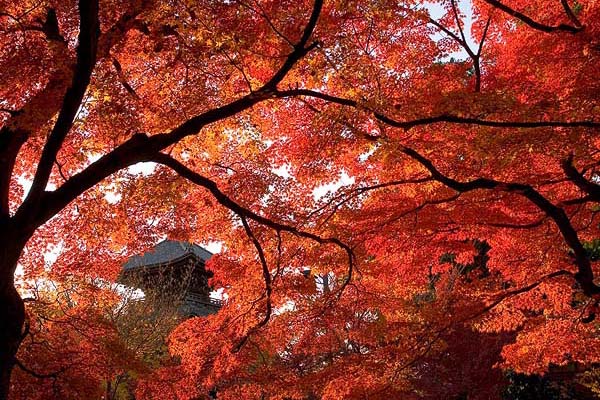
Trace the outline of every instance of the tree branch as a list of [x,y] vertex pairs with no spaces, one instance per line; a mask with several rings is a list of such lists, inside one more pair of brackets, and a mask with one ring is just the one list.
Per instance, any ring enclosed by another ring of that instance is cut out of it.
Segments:
[[451,4],[451,6],[456,23],[463,42],[466,46],[466,47],[470,47],[467,44],[467,40],[463,30],[460,18],[455,0],[450,0]]
[[556,26],[547,25],[537,22],[531,18],[524,14],[511,8],[497,0],[483,0],[486,2],[496,8],[518,19],[532,28],[546,33],[565,32],[575,34],[583,30],[583,25],[575,26],[564,24],[554,25]]
[[459,31],[460,37],[437,21],[430,17],[428,18],[428,22],[435,26],[459,44],[465,51],[467,53],[473,64],[475,76],[475,92],[481,92],[481,70],[480,61],[483,45],[485,41],[491,20],[491,15],[487,21],[476,53],[469,45],[461,23],[459,11],[455,0],[451,0],[451,6],[456,24]]
[[332,210],[329,215],[320,225],[322,225],[332,218],[339,208],[348,202],[366,192],[379,189],[395,186],[424,183],[432,181],[432,177],[426,176],[428,177],[400,180],[390,181],[369,186],[356,187],[343,193],[337,194],[330,199],[323,205],[317,209],[309,213],[307,218],[310,218],[314,215],[323,211],[330,206],[332,206]]
[[42,379],[56,379],[60,373],[64,372],[66,369],[66,367],[60,369],[60,370],[47,374],[42,374],[35,371],[27,367],[19,360],[15,358],[14,360],[16,365],[22,370],[27,373],[37,378]]
[[[317,45],[315,43],[305,47],[316,24],[322,5],[322,0],[316,0],[312,14],[299,43],[270,81],[256,91],[220,107],[214,108],[187,120],[169,132],[155,135],[149,137],[142,133],[136,134],[113,150],[106,154],[78,173],[74,175],[58,189],[52,192],[41,192],[39,202],[27,201],[21,206],[15,215],[23,223],[26,230],[32,230],[44,223],[81,194],[107,177],[120,170],[138,162],[151,161],[153,156],[184,138],[198,133],[207,125],[228,118],[272,97],[277,85],[300,59]],[[44,203],[44,207],[36,207],[40,203]]]
[[561,3],[565,12],[575,27],[579,28],[583,28],[581,23],[569,5],[567,0],[561,0]]
[[38,200],[47,185],[56,156],[72,126],[75,117],[78,111],[85,93],[89,84],[96,60],[98,39],[100,31],[98,15],[98,0],[89,1],[79,0],[80,30],[78,38],[79,43],[77,49],[77,62],[71,86],[67,90],[64,96],[63,103],[56,122],[45,144],[33,181],[32,186],[25,202]]
[[264,9],[258,1],[256,4],[258,11],[255,8],[241,0],[237,0],[238,3],[247,8],[253,12],[261,16],[267,23],[275,33],[287,43],[294,48],[294,43],[289,40],[274,24],[273,22],[266,13]]
[[128,83],[119,61],[115,58],[114,57],[112,63],[117,73],[120,82],[127,92],[138,101],[140,98],[135,91],[132,86]]
[[294,47],[293,52],[289,54],[286,60],[282,66],[264,86],[261,90],[275,90],[277,85],[281,82],[287,74],[297,62],[311,50],[317,46],[319,42],[314,42],[307,46],[309,40],[316,26],[317,21],[321,12],[323,4],[323,0],[315,0],[312,12],[308,22],[298,43]]
[[561,165],[566,176],[580,189],[585,193],[590,195],[586,197],[587,201],[600,201],[600,185],[590,181],[583,176],[583,174],[578,171],[573,164],[573,154],[571,153],[567,159],[563,160]]
[[[45,21],[35,30],[43,32],[48,40],[53,40],[56,44],[50,47],[57,65],[44,88],[40,91],[34,94],[20,110],[3,110],[11,115],[0,131],[0,215],[8,216],[8,199],[9,187],[15,160],[21,147],[33,133],[43,128],[61,109],[61,102],[73,73],[71,64],[75,63],[69,58],[69,51],[66,40],[60,34],[55,11],[49,8]],[[109,54],[111,47],[128,31],[133,28],[149,33],[143,23],[135,19],[151,2],[146,0],[138,0],[134,5],[132,10],[124,13],[114,25],[99,38],[98,45],[97,58],[102,58]]]
[[570,271],[560,270],[546,275],[537,281],[529,285],[516,289],[511,290],[506,292],[500,297],[492,302],[476,313],[460,321],[465,322],[476,318],[490,311],[504,301],[508,299],[518,295],[532,290],[536,288],[544,282],[550,279],[561,276],[574,276]]
[[548,216],[545,216],[533,222],[520,224],[513,223],[497,222],[483,222],[476,224],[478,225],[495,227],[495,228],[518,229],[523,229],[527,230],[541,226],[546,220]]
[[510,183],[484,178],[479,178],[466,182],[460,182],[443,174],[434,166],[432,162],[411,148],[404,147],[400,150],[405,154],[419,163],[430,172],[433,178],[443,184],[461,193],[479,189],[497,190],[517,194],[526,198],[553,220],[565,241],[573,251],[578,272],[574,276],[579,283],[584,293],[589,296],[596,296],[600,294],[600,287],[593,282],[594,276],[588,256],[577,234],[564,210],[552,203],[530,185],[515,183]]
[[266,306],[266,310],[264,318],[257,324],[248,330],[241,340],[236,344],[232,350],[232,353],[238,353],[251,335],[267,324],[270,319],[272,312],[271,293],[272,295],[272,279],[263,249],[260,243],[252,231],[245,216],[240,216],[243,225],[246,233],[253,243],[257,251],[262,268],[263,278],[265,282]]
[[434,19],[430,17],[429,16],[428,21],[428,22],[435,26],[446,34],[462,46],[465,50],[469,55],[469,56],[473,56],[475,54],[472,54],[471,50],[466,41],[465,41],[453,32],[444,26]]
[[479,44],[478,49],[476,54],[478,58],[481,56],[482,51],[485,40],[486,40],[488,31],[491,23],[492,18],[491,14],[487,20]]
[[351,248],[347,244],[336,238],[332,237],[322,237],[313,233],[301,230],[293,226],[277,222],[257,214],[253,211],[242,206],[237,203],[219,189],[215,182],[191,170],[175,159],[163,153],[159,153],[152,158],[152,161],[169,167],[179,175],[193,183],[203,187],[208,190],[221,205],[229,209],[241,217],[247,218],[276,231],[290,233],[296,236],[312,240],[320,244],[332,244],[338,247],[344,251],[348,257],[348,276],[344,283],[340,289],[340,294],[351,280],[354,268],[354,254]]
[[132,29],[136,29],[145,34],[151,34],[146,24],[136,18],[147,8],[152,5],[152,2],[148,0],[137,0],[129,11],[124,12],[111,28],[102,34],[98,43],[98,58],[104,58],[109,56],[110,50],[119,39],[123,38],[126,33]]
[[26,141],[29,135],[26,131],[19,129],[14,130],[4,127],[0,131],[0,220],[9,217],[9,196],[10,192],[11,178],[18,153],[22,146]]
[[[469,125],[484,126],[496,128],[530,128],[553,127],[578,128],[589,128],[600,129],[600,122],[590,120],[576,121],[507,121],[487,120],[478,118],[464,117],[450,114],[446,114],[404,121],[397,121],[375,110],[370,110],[376,119],[389,125],[407,131],[418,126],[422,126],[440,123],[445,123]],[[331,95],[308,89],[289,89],[289,90],[274,91],[273,96],[280,98],[303,96],[320,99],[328,102],[356,108],[360,106],[363,107],[358,101]]]

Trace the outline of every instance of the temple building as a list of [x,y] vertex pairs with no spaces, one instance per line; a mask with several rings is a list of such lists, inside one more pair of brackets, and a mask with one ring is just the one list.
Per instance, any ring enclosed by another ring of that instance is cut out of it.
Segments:
[[221,308],[221,301],[211,296],[211,289],[208,284],[208,279],[214,274],[206,268],[206,262],[213,255],[198,245],[181,241],[165,240],[144,254],[131,257],[124,265],[119,281],[128,286],[139,288],[146,294],[153,293],[152,297],[175,302],[178,306],[178,311],[183,317],[204,316],[215,313]]

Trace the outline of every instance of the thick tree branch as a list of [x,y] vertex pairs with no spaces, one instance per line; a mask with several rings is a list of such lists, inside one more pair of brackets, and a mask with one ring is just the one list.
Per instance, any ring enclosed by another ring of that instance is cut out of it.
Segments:
[[18,32],[35,31],[43,33],[47,40],[57,42],[66,43],[65,39],[60,32],[55,8],[49,8],[47,11],[45,20],[37,19],[36,21],[40,25],[26,25],[21,22],[20,18],[4,12],[0,12],[0,17],[5,16],[13,20],[18,25],[18,29],[7,29],[2,32]]
[[583,28],[581,23],[571,8],[567,0],[561,0],[561,3],[565,12],[575,27],[579,28]]
[[532,28],[546,33],[565,32],[575,34],[583,30],[583,26],[580,25],[576,26],[564,24],[554,25],[556,26],[542,24],[522,13],[513,9],[497,0],[483,0],[486,2],[496,8],[512,16],[526,24]]
[[51,8],[52,9],[48,9],[46,19],[42,26],[42,31],[46,35],[46,39],[61,42],[66,42],[64,38],[61,34],[59,30],[57,15],[55,10]]
[[[445,123],[482,126],[497,128],[531,128],[554,127],[577,128],[589,128],[600,129],[600,122],[590,120],[576,121],[501,121],[467,117],[462,117],[450,114],[446,114],[404,121],[397,121],[375,110],[370,110],[376,119],[388,125],[408,131],[409,130],[419,126],[424,126],[439,123]],[[308,89],[291,89],[277,91],[272,94],[275,97],[281,98],[302,96],[320,99],[328,102],[351,107],[364,107],[358,101],[331,95]]]
[[[32,96],[20,110],[2,110],[12,115],[0,131],[0,215],[8,216],[8,197],[10,181],[17,156],[21,147],[33,133],[42,129],[61,110],[61,102],[73,73],[71,64],[75,64],[70,58],[66,40],[60,33],[56,13],[53,9],[49,9],[45,21],[35,29],[43,32],[48,40],[54,41],[55,45],[50,47],[54,57],[56,67],[44,88]],[[98,58],[102,58],[108,55],[112,46],[124,36],[126,32],[133,28],[148,32],[143,23],[135,19],[139,14],[152,3],[147,0],[139,0],[134,5],[132,10],[124,13],[114,25],[98,39]]]
[[28,132],[20,129],[13,130],[5,127],[0,130],[0,220],[9,217],[9,198],[11,179],[12,174],[18,153],[22,146],[29,136]]
[[77,51],[77,62],[71,86],[66,91],[61,109],[56,122],[48,138],[43,150],[33,181],[32,186],[25,202],[39,199],[47,184],[56,156],[72,126],[75,117],[78,111],[85,93],[89,84],[96,60],[98,39],[100,31],[98,15],[98,0],[89,1],[79,0],[80,28]]
[[283,65],[263,87],[262,90],[275,90],[277,86],[284,78],[294,65],[311,50],[317,46],[319,42],[314,42],[307,46],[309,40],[314,30],[323,6],[323,0],[315,0],[314,6],[308,22],[303,32],[299,42],[294,47],[293,52],[289,54]]
[[579,172],[573,164],[573,154],[569,154],[571,155],[561,163],[561,165],[566,176],[580,189],[587,194],[586,199],[588,201],[600,201],[600,185],[597,184],[586,179],[583,174]]
[[[60,101],[54,101],[63,97],[66,86],[65,79],[70,76],[69,67],[60,67],[69,64],[68,50],[66,41],[60,33],[55,9],[48,9],[45,21],[40,21],[40,26],[30,28],[43,32],[48,40],[55,43],[49,48],[58,67],[53,70],[44,89],[30,97],[25,104],[19,110],[2,109],[10,114],[10,118],[5,121],[3,126],[0,130],[0,218],[5,218],[9,216],[9,206],[8,202],[10,189],[10,183],[15,163],[19,152],[22,146],[34,132],[38,130],[54,116],[60,107]],[[24,26],[23,29],[30,29]]]
[[[451,179],[444,176],[426,159],[410,149],[405,149],[405,153],[418,159],[431,173],[433,178],[460,192],[469,191],[475,189],[498,189],[510,192],[516,192],[526,197],[542,210],[556,223],[568,245],[573,249],[579,271],[578,276],[583,289],[588,294],[593,294],[600,290],[593,282],[593,276],[590,263],[576,232],[572,226],[563,209],[551,203],[530,186],[511,183],[506,183],[483,179],[476,180],[465,184]],[[530,128],[548,126],[578,127],[583,126],[599,128],[600,123],[587,121],[563,122],[552,121],[530,122],[512,122],[490,121],[452,116],[442,116],[403,122],[396,122],[379,113],[374,112],[375,117],[382,122],[408,130],[419,125],[439,122],[462,123],[498,127],[519,127]],[[285,91],[279,91],[275,93],[277,97],[286,97],[292,94],[301,96],[306,95],[342,105],[354,107],[358,107],[358,102],[305,89],[293,89]],[[436,170],[438,175],[432,174]]]
[[312,14],[299,43],[270,81],[258,90],[223,106],[209,110],[186,121],[167,133],[159,134],[148,137],[140,132],[72,177],[59,188],[52,192],[42,192],[40,196],[40,203],[44,203],[44,207],[36,207],[33,201],[27,202],[20,207],[15,216],[23,222],[26,230],[33,230],[48,220],[81,194],[107,177],[120,170],[138,162],[151,161],[153,156],[184,138],[199,133],[205,126],[230,117],[250,108],[256,104],[272,97],[277,85],[300,59],[313,48],[315,44],[305,47],[316,24],[322,5],[322,0],[316,0]]
[[550,218],[554,221],[567,245],[572,249],[578,271],[575,276],[585,294],[589,296],[596,296],[600,294],[600,288],[593,282],[594,276],[588,256],[577,234],[564,210],[552,203],[530,185],[497,181],[492,179],[480,178],[466,182],[460,182],[443,174],[434,166],[432,162],[411,148],[403,147],[401,151],[408,156],[416,161],[429,171],[434,179],[454,190],[461,193],[479,189],[494,190],[517,194],[526,198],[535,205]]
[[220,190],[215,182],[191,170],[181,163],[168,155],[160,153],[152,157],[152,161],[169,167],[179,175],[193,183],[203,187],[208,190],[212,194],[219,204],[229,209],[241,217],[249,219],[268,227],[278,232],[287,232],[299,237],[312,240],[320,244],[332,244],[343,250],[346,254],[348,258],[348,275],[339,290],[340,294],[347,285],[352,279],[354,268],[354,254],[350,246],[338,239],[333,237],[322,237],[316,234],[298,229],[296,227],[280,223],[259,215],[253,211],[240,205]]
[[207,125],[230,117],[237,114],[270,97],[269,93],[261,92],[255,92],[218,108],[212,109],[185,122],[168,133],[159,134],[149,137],[142,133],[135,134],[129,139],[91,164],[82,171],[74,175],[58,189],[52,192],[44,192],[42,196],[43,207],[35,207],[31,204],[25,204],[15,213],[15,218],[24,220],[30,230],[44,223],[84,192],[114,173],[133,164],[151,161],[157,153],[185,137],[196,134]]

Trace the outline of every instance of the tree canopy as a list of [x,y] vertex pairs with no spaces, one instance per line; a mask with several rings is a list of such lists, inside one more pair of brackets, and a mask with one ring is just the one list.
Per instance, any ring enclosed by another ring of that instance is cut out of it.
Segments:
[[[502,370],[541,375],[558,366],[592,367],[600,361],[598,257],[600,184],[600,2],[556,0],[391,1],[387,0],[66,0],[0,1],[0,327],[0,398],[52,398],[118,396],[116,385],[127,376],[138,399],[240,398],[321,399],[364,398],[500,398]],[[227,295],[223,308],[215,315],[178,321],[159,319],[171,331],[164,347],[147,332],[158,332],[153,318],[142,327],[133,306],[121,314],[122,298],[112,286],[126,258],[148,249],[165,237],[199,243],[220,242],[224,250],[210,260],[211,284]]]

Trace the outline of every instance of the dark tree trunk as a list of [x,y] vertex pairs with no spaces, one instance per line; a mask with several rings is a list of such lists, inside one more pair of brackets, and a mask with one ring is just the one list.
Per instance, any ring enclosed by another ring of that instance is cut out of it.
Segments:
[[13,229],[14,225],[0,222],[0,400],[8,399],[11,375],[15,362],[15,358],[22,339],[25,316],[24,303],[14,285],[14,274],[18,261],[26,240]]
[[22,329],[24,321],[24,307],[23,302],[13,285],[9,285],[7,288],[3,288],[0,294],[0,324],[2,327],[0,330],[0,400],[7,400],[10,386],[10,380],[16,354],[22,339]]

